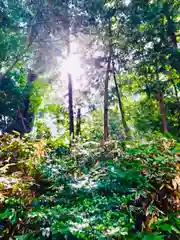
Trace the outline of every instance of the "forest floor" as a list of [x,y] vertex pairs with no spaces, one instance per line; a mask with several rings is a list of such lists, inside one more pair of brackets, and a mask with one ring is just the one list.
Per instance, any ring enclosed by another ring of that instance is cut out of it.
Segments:
[[179,239],[180,229],[180,217],[179,213],[180,207],[180,176],[179,172],[180,156],[180,144],[173,140],[163,139],[143,145],[132,143],[122,143],[113,140],[101,147],[96,142],[77,143],[72,146],[70,153],[66,146],[54,146],[44,140],[38,141],[16,138],[6,135],[1,138],[1,152],[0,159],[1,167],[0,202],[0,233],[1,239],[141,239],[145,240],[150,239]]

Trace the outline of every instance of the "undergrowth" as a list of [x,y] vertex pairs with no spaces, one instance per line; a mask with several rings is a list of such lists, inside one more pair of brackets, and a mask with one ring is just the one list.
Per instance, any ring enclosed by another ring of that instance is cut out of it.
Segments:
[[[5,188],[1,187],[1,202],[0,225],[1,239],[124,239],[141,239],[145,240],[152,239],[156,240],[167,239],[179,239],[180,229],[180,201],[180,177],[179,173],[180,153],[180,145],[172,140],[162,139],[143,145],[134,142],[122,142],[112,141],[102,147],[95,142],[75,143],[71,146],[71,151],[65,146],[49,144],[36,143],[36,146],[32,144],[31,140],[15,138],[10,138],[12,140],[1,141],[1,169],[6,166],[5,160],[9,159],[7,165],[12,163],[19,167],[12,172],[4,172],[4,178],[13,178],[17,169],[21,179],[31,178],[31,184],[27,180],[24,186],[23,180],[13,191],[6,192]],[[10,150],[11,154],[6,151],[2,142],[8,141],[16,146]],[[26,151],[21,154],[25,146]],[[9,135],[3,137],[9,139]]]

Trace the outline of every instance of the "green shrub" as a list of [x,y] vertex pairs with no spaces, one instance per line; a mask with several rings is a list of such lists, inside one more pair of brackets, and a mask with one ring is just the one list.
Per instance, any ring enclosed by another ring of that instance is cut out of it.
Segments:
[[35,192],[39,182],[40,175],[39,168],[43,161],[45,155],[44,150],[44,141],[39,141],[35,142],[27,137],[21,139],[18,134],[13,135],[7,134],[2,134],[0,137],[0,175],[1,173],[0,182],[0,229],[3,239],[8,239],[12,236],[16,235],[23,230],[26,223],[23,219],[25,219],[29,207],[36,193]]
[[[41,166],[41,173],[45,179],[51,183],[50,187],[38,197],[32,199],[31,203],[27,206],[22,203],[20,207],[21,212],[17,211],[18,218],[13,218],[9,212],[10,205],[6,204],[1,214],[1,219],[16,219],[13,223],[23,219],[23,224],[21,224],[19,229],[16,227],[10,231],[12,237],[19,236],[15,239],[123,239],[141,239],[146,240],[151,239],[160,240],[165,238],[170,239],[177,239],[180,231],[180,220],[178,216],[179,184],[179,167],[180,146],[173,140],[162,139],[158,141],[143,145],[127,142],[123,144],[113,141],[103,147],[93,142],[73,144],[71,153],[63,154],[51,153],[44,163]],[[2,228],[2,236],[4,236],[6,228]],[[18,207],[18,203],[14,206]]]

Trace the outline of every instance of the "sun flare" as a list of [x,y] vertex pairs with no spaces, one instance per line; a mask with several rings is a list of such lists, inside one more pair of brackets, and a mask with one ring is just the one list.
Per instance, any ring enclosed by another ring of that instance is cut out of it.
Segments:
[[73,84],[74,89],[80,89],[82,82],[81,82],[83,77],[84,79],[84,73],[83,64],[81,60],[80,55],[78,53],[74,52],[73,51],[76,48],[73,48],[72,51],[72,52],[63,63],[62,66],[61,70],[61,74],[63,79],[67,79],[67,75],[68,73],[71,74],[72,78]]

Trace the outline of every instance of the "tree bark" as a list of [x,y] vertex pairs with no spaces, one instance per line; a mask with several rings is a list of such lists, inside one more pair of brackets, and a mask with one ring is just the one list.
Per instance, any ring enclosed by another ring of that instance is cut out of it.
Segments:
[[[74,138],[74,120],[73,103],[73,91],[72,80],[72,76],[70,72],[68,72],[68,90],[69,106],[69,127],[70,137]],[[71,52],[70,43],[70,34],[71,36],[70,27],[70,17],[69,10],[70,12],[69,5],[69,0],[67,0],[67,58],[69,57]]]
[[166,117],[166,114],[164,100],[163,93],[160,91],[159,90],[157,96],[159,103],[160,112],[162,124],[162,129],[164,133],[168,132]]
[[113,77],[115,85],[117,97],[118,98],[118,102],[120,113],[122,118],[122,122],[124,130],[124,131],[126,135],[127,136],[129,132],[129,128],[125,119],[125,115],[122,103],[120,94],[120,90],[118,86],[116,75],[115,68],[115,64],[113,59],[112,58]]
[[108,93],[109,77],[110,62],[110,58],[109,58],[107,66],[105,81],[104,90],[104,140],[105,142],[108,141],[109,130],[108,129]]
[[73,105],[73,91],[72,82],[72,78],[71,74],[68,74],[68,89],[69,105],[69,126],[70,136],[74,138],[74,120]]
[[78,137],[81,133],[81,110],[82,109],[78,108],[77,115],[77,121],[76,130],[76,134]]
[[108,25],[109,29],[109,55],[108,60],[106,73],[104,85],[104,142],[107,142],[108,140],[109,131],[108,122],[108,94],[109,96],[108,92],[109,80],[109,75],[111,63],[111,56],[112,52],[111,47],[112,49],[111,38],[112,34],[111,33],[111,22],[109,19],[109,27]]

